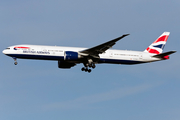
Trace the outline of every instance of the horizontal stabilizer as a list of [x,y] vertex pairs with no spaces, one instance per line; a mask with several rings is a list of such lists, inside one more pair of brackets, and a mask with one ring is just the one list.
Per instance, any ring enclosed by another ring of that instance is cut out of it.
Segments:
[[155,55],[152,57],[163,58],[165,56],[175,53],[177,51],[170,51],[168,52],[163,53],[156,55]]

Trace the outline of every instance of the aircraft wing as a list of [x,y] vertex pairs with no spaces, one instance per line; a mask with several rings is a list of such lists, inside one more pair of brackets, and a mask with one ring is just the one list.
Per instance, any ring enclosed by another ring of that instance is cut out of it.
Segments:
[[111,40],[107,42],[94,47],[81,51],[79,52],[81,53],[90,54],[88,55],[93,55],[97,56],[99,54],[103,53],[108,49],[112,47],[112,46],[116,44],[116,42],[125,37],[129,35],[130,34],[126,34],[122,35],[122,36],[115,39]]

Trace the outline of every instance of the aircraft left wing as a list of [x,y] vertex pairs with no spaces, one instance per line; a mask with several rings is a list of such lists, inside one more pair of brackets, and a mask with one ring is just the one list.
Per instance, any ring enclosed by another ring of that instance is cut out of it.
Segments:
[[122,36],[115,39],[111,40],[107,42],[94,47],[81,51],[78,51],[81,53],[85,53],[86,54],[98,56],[99,54],[103,53],[108,49],[112,47],[112,46],[116,44],[116,42],[125,37],[129,35],[130,34],[126,34],[122,35]]

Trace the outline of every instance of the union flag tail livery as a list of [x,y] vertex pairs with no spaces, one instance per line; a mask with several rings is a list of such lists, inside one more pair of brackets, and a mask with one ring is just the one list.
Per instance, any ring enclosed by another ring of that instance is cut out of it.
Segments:
[[170,32],[165,32],[158,38],[156,38],[158,39],[154,41],[144,52],[153,53],[154,54],[158,54],[162,53],[165,46],[167,40],[169,36]]
[[149,63],[157,61],[165,60],[169,59],[169,55],[174,53],[177,51],[171,51],[162,53],[164,47],[169,36],[170,32],[165,32],[156,40],[144,51],[136,51],[120,50],[116,50],[110,49],[112,46],[116,44],[116,42],[129,35],[130,34],[125,34],[117,38],[91,48],[68,47],[54,46],[31,45],[17,45],[11,46],[2,51],[4,54],[13,58],[15,62],[13,63],[17,66],[17,58],[26,59],[30,59],[49,60],[53,60],[58,61],[58,67],[60,68],[67,69],[73,67],[78,64],[82,63],[85,66],[80,70],[91,73],[91,67],[93,70],[96,66],[96,64],[106,63],[111,64],[124,64],[128,65],[145,63]]

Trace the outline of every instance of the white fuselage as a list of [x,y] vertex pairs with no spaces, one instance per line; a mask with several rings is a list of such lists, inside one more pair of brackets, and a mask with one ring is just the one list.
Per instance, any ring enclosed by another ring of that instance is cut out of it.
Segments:
[[[88,48],[70,47],[51,46],[29,45],[16,45],[14,46],[9,47],[3,51],[3,53],[14,58],[31,59],[53,60],[61,61],[65,61],[65,52],[68,51],[78,52],[84,50]],[[95,63],[103,63],[122,64],[135,64],[151,62],[155,61],[164,60],[160,58],[151,57],[156,54],[153,54],[145,52],[136,51],[118,50],[116,50],[110,49],[99,55],[100,58],[98,62]],[[72,61],[70,62],[81,63],[80,61],[79,61]]]

